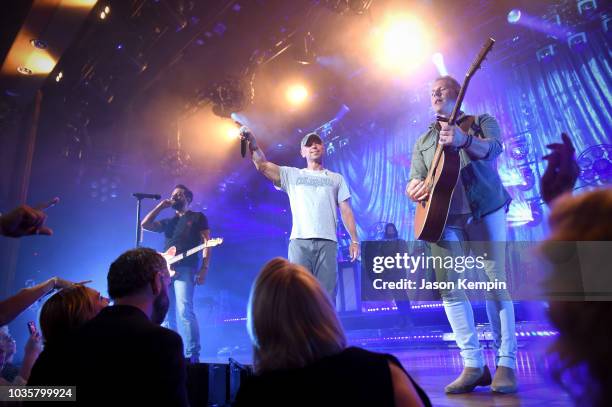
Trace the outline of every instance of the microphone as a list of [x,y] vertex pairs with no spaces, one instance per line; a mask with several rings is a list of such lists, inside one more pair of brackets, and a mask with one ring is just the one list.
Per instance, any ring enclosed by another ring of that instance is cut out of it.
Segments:
[[243,159],[244,158],[246,154],[247,144],[246,138],[241,138],[240,152]]
[[143,199],[152,199],[157,200],[161,199],[161,195],[159,194],[139,193],[133,193],[132,195],[136,198],[140,200]]
[[241,122],[238,115],[235,113],[231,113],[231,118],[234,122],[236,125],[240,127],[240,134],[241,138],[240,149],[241,157],[244,158],[246,154],[247,146],[247,139],[243,136],[247,133],[246,128]]

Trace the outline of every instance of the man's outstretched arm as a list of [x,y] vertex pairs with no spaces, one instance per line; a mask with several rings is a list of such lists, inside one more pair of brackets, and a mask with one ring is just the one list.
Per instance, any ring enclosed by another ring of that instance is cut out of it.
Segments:
[[277,165],[267,160],[263,151],[258,145],[253,133],[243,125],[240,132],[243,139],[247,140],[252,156],[252,160],[257,170],[263,174],[267,178],[277,185],[280,183],[280,167]]

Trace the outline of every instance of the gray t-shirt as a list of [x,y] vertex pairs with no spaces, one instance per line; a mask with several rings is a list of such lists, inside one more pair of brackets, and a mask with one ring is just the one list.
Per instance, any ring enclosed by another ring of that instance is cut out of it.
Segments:
[[292,213],[292,230],[290,239],[309,239],[316,238],[337,241],[336,234],[337,212],[338,204],[350,198],[350,193],[342,175],[328,170],[317,171],[283,166],[280,169],[280,188],[288,194]]

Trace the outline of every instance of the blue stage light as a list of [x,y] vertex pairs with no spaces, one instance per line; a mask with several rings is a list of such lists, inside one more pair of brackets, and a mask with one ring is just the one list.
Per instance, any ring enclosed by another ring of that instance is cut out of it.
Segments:
[[515,24],[520,20],[521,16],[521,11],[517,9],[513,9],[508,13],[507,18],[508,22],[512,24]]

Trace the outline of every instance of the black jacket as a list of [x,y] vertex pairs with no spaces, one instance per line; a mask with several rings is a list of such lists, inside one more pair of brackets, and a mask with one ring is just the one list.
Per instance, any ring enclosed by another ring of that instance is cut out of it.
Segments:
[[186,373],[182,341],[177,333],[154,324],[142,311],[135,307],[123,305],[115,305],[104,309],[94,318],[88,322],[66,343],[46,349],[34,366],[28,385],[54,384],[76,385],[77,405],[144,405],[187,406]]

